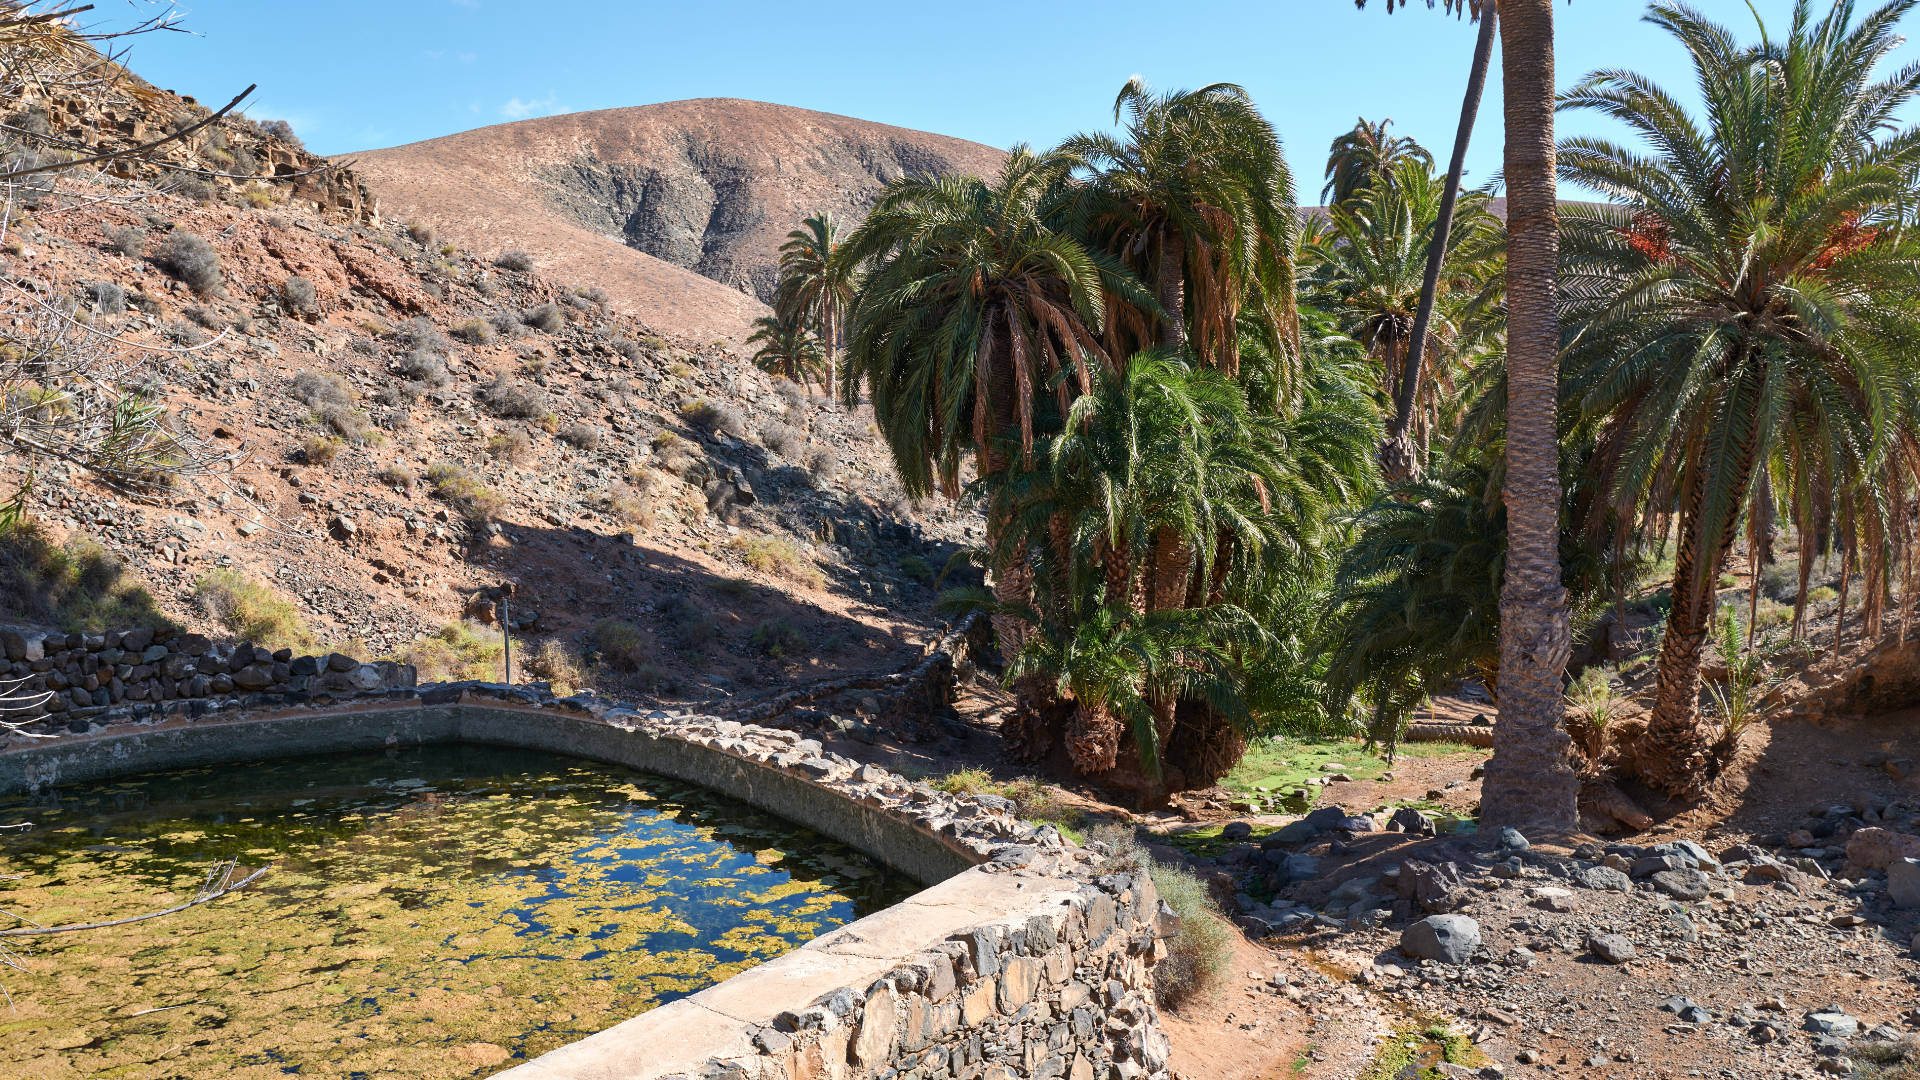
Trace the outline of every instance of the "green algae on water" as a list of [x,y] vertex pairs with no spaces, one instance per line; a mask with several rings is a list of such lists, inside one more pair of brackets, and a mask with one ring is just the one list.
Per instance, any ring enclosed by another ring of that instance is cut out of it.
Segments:
[[117,919],[188,900],[218,859],[270,872],[247,890],[162,918],[94,931],[12,939],[25,971],[0,971],[14,1007],[0,1006],[0,1075],[19,1078],[454,1077],[482,1076],[708,986],[907,895],[913,886],[838,844],[690,785],[580,759],[485,747],[441,747],[181,770],[0,801],[0,825],[31,821],[31,831],[0,833],[0,910],[47,925]]

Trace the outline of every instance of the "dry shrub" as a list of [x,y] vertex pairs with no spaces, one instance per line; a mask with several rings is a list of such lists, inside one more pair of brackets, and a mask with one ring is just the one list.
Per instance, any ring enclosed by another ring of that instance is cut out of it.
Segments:
[[188,232],[176,230],[167,237],[154,261],[161,269],[190,287],[198,295],[204,296],[217,294],[221,286],[221,267],[219,255],[205,239]]
[[776,617],[761,621],[753,631],[751,640],[754,647],[769,657],[775,659],[785,659],[803,655],[808,651],[809,641],[805,633],[783,618]]
[[503,373],[481,392],[482,402],[495,416],[512,419],[534,419],[546,415],[550,408],[547,395],[538,389],[511,385]]
[[791,542],[777,537],[740,535],[729,540],[727,546],[739,553],[744,562],[757,571],[817,588],[825,585],[825,577],[815,564]]
[[439,355],[424,349],[417,349],[402,359],[398,365],[401,374],[410,381],[422,384],[430,388],[441,388],[450,384],[451,380],[445,360]]
[[322,468],[330,466],[344,445],[340,438],[326,436],[313,436],[306,439],[301,446],[300,452],[302,459],[307,463]]
[[502,497],[459,466],[444,462],[431,465],[425,476],[431,487],[433,496],[445,502],[471,524],[482,524],[491,519],[503,504]]
[[525,432],[515,430],[490,437],[486,444],[488,454],[493,458],[515,464],[523,463],[531,457],[533,449],[532,440]]
[[486,345],[493,340],[494,330],[491,324],[482,318],[474,317],[461,322],[451,332],[453,337],[466,344],[474,346]]
[[1233,942],[1238,932],[1214,905],[1205,882],[1181,868],[1153,860],[1125,826],[1112,825],[1092,830],[1091,839],[1108,845],[1118,862],[1128,862],[1148,870],[1159,896],[1181,920],[1179,934],[1166,942],[1169,953],[1154,970],[1155,991],[1160,1006],[1177,1011],[1184,1004],[1209,1000],[1218,994],[1228,980],[1233,958]]
[[436,682],[469,680],[494,681],[503,676],[503,647],[498,630],[472,623],[449,623],[433,634],[425,636],[402,648],[394,658],[417,668],[420,682]]
[[703,399],[691,399],[680,406],[680,415],[689,425],[706,432],[724,432],[735,437],[744,437],[746,430],[744,419],[740,413],[732,407],[707,401]]
[[762,427],[759,434],[760,441],[766,448],[781,457],[790,460],[798,460],[804,448],[804,441],[801,435],[788,425],[778,422],[770,422]]
[[526,325],[545,332],[554,332],[564,327],[566,320],[564,312],[557,304],[548,303],[533,307],[522,314],[522,321]]
[[585,423],[577,422],[564,427],[556,434],[560,440],[584,452],[590,452],[598,447],[602,436],[601,429]]
[[841,467],[840,458],[826,447],[816,446],[806,453],[805,465],[810,476],[815,485],[824,485],[832,482],[838,478]]
[[280,295],[282,303],[290,313],[303,317],[315,315],[319,309],[317,291],[313,283],[303,276],[295,275],[285,279],[280,288]]
[[501,269],[518,272],[526,272],[534,269],[535,261],[531,254],[523,250],[514,249],[502,252],[494,259],[494,265]]
[[585,681],[579,662],[572,649],[557,638],[549,638],[542,641],[525,655],[522,665],[527,675],[549,683],[553,693],[563,697],[572,695],[582,688]]
[[202,612],[236,637],[270,649],[288,648],[303,649],[313,646],[314,638],[298,607],[268,586],[230,568],[220,568],[203,575],[196,584],[195,599]]

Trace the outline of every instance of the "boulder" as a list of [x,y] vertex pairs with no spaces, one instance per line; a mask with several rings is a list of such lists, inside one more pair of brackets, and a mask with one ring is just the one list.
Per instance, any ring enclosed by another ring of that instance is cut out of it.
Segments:
[[1436,834],[1436,828],[1433,822],[1415,808],[1404,806],[1394,811],[1388,822],[1387,829],[1415,836],[1431,836]]
[[1887,866],[1889,896],[1896,906],[1906,908],[1920,908],[1920,859],[1903,858]]
[[1661,870],[1653,874],[1651,880],[1657,889],[1676,899],[1694,901],[1705,899],[1710,893],[1711,883],[1705,874],[1698,870],[1689,869]]
[[1411,900],[1423,910],[1436,913],[1449,911],[1458,905],[1465,888],[1464,880],[1457,863],[1431,864],[1420,860],[1408,859],[1400,864],[1397,886],[1400,897]]
[[1627,874],[1607,866],[1593,866],[1574,871],[1573,879],[1582,886],[1591,889],[1602,891],[1632,892],[1632,883]]
[[1622,964],[1634,959],[1637,952],[1635,946],[1626,937],[1616,934],[1599,934],[1591,937],[1588,942],[1589,951],[1602,960],[1611,964]]
[[1458,914],[1432,915],[1408,926],[1402,933],[1400,948],[1410,956],[1458,965],[1466,963],[1481,944],[1480,927],[1472,918]]
[[1252,827],[1249,823],[1242,821],[1231,821],[1222,826],[1221,835],[1224,840],[1231,842],[1238,842],[1248,839],[1252,832]]
[[1898,859],[1920,858],[1920,836],[1896,832],[1881,827],[1866,827],[1854,832],[1846,846],[1846,852],[1851,868],[1862,872],[1886,868]]

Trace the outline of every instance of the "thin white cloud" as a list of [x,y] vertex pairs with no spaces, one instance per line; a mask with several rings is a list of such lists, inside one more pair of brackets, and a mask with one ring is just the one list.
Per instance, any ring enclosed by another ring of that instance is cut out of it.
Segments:
[[550,91],[546,96],[527,100],[515,96],[500,107],[499,112],[505,119],[516,120],[547,115],[561,111],[555,92]]

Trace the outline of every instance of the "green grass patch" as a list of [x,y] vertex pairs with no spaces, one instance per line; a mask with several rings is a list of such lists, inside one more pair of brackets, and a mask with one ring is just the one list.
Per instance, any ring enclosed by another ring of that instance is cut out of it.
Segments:
[[1486,1064],[1489,1059],[1479,1052],[1466,1037],[1455,1032],[1443,1022],[1434,1022],[1421,1026],[1410,1026],[1397,1030],[1383,1046],[1373,1065],[1362,1076],[1362,1080],[1402,1080],[1407,1077],[1417,1077],[1421,1080],[1444,1080],[1444,1074],[1438,1066],[1444,1063],[1471,1068]]
[[503,677],[503,647],[498,629],[471,623],[450,623],[434,634],[424,636],[400,650],[395,659],[416,666],[420,682],[472,680],[497,681]]
[[210,571],[196,582],[195,597],[202,610],[238,638],[272,650],[283,648],[301,650],[313,647],[315,640],[299,608],[269,586],[232,569],[224,568]]
[[[1225,822],[1190,830],[1182,830],[1166,834],[1165,839],[1167,844],[1197,857],[1208,858],[1217,858],[1230,848],[1237,846],[1237,842],[1228,841],[1221,835]],[[1251,842],[1257,844],[1275,829],[1271,827],[1255,826],[1249,839],[1238,843]]]
[[[1389,769],[1383,754],[1367,751],[1360,740],[1276,737],[1254,741],[1239,764],[1221,782],[1221,786],[1234,794],[1265,805],[1269,812],[1298,813],[1312,807],[1323,788],[1306,784],[1309,779],[1345,774],[1357,781],[1374,780]],[[1490,751],[1463,744],[1443,742],[1402,742],[1397,750],[1401,756],[1411,758],[1487,757]],[[1305,798],[1294,798],[1295,790],[1305,790]],[[1324,770],[1323,766],[1340,765],[1338,770]]]
[[77,538],[57,545],[32,521],[0,528],[0,616],[55,625],[68,632],[90,632],[131,627],[171,627],[177,625],[158,610],[153,596],[125,563],[97,543]]

